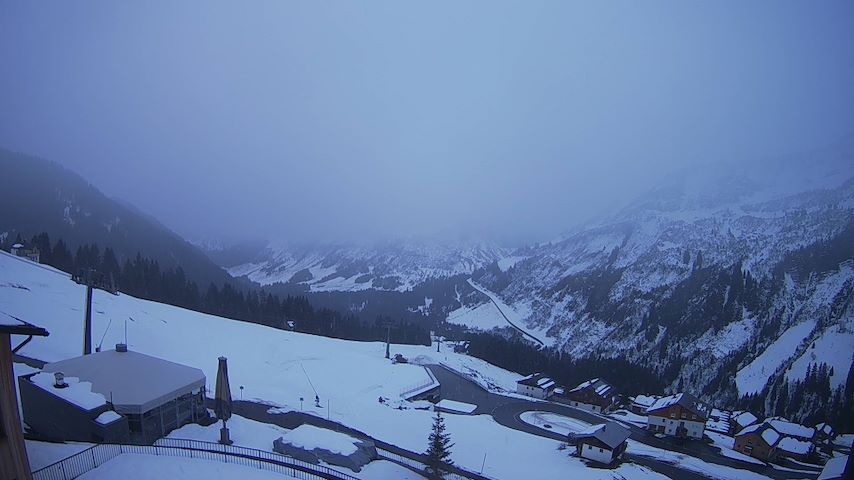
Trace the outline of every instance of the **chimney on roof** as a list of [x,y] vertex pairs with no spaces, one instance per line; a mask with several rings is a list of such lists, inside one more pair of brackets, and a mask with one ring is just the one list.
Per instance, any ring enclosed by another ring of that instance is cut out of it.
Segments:
[[127,344],[123,343],[118,343],[117,345],[116,343],[115,351],[118,352],[127,352],[128,350]]
[[68,385],[64,380],[64,374],[61,372],[57,372],[54,374],[55,380],[54,387],[60,389],[69,387],[68,386]]

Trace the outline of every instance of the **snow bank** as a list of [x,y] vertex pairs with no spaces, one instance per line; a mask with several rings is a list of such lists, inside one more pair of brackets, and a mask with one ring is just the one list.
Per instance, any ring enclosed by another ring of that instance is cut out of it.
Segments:
[[304,424],[284,434],[282,438],[282,442],[307,450],[321,449],[346,456],[353,454],[358,450],[356,444],[359,440],[348,435],[330,430],[313,426],[313,425]]
[[122,418],[122,416],[112,410],[108,410],[99,415],[95,420],[97,423],[105,425],[113,422]]
[[477,405],[470,404],[447,399],[444,399],[436,404],[436,406],[445,410],[456,412],[465,413],[471,413],[477,409]]
[[[271,452],[273,451],[273,441],[288,433],[288,430],[277,426],[252,420],[233,414],[227,423],[230,432],[230,436],[235,445]],[[221,421],[205,427],[197,424],[188,424],[169,433],[168,438],[197,440],[209,442],[219,442],[220,436]]]

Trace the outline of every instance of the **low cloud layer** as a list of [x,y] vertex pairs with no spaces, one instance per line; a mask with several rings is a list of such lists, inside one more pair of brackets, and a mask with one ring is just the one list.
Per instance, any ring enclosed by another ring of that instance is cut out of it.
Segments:
[[82,174],[108,194],[128,200],[186,236],[234,239],[263,236],[299,240],[344,240],[418,234],[475,235],[514,240],[546,239],[595,214],[613,208],[662,181],[671,172],[697,164],[748,161],[819,147],[854,130],[854,4],[846,1],[688,4],[683,2],[590,4],[586,2],[434,2],[418,5],[395,2],[256,2],[245,4],[98,2],[82,4],[1,3],[0,12],[0,145],[55,160]]

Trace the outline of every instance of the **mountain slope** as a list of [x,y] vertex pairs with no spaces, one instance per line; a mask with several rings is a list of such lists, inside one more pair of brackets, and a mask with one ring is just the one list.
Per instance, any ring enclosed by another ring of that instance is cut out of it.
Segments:
[[[657,190],[612,217],[570,233],[555,242],[534,247],[519,253],[526,257],[505,271],[494,267],[475,272],[474,280],[496,294],[516,311],[527,313],[522,320],[528,329],[546,331],[552,343],[575,356],[620,356],[656,369],[674,390],[686,388],[719,401],[734,403],[737,397],[769,389],[791,364],[796,363],[795,373],[805,372],[809,362],[836,364],[831,381],[834,388],[845,383],[851,362],[851,350],[804,357],[812,341],[826,343],[831,335],[847,346],[854,330],[854,223],[854,141],[804,158],[795,157],[766,168],[738,168],[723,172],[696,172]],[[769,361],[757,360],[770,347]],[[774,346],[777,341],[787,344],[785,348]],[[795,326],[797,334],[784,334]]]
[[[336,421],[408,450],[422,452],[435,415],[431,411],[417,409],[399,396],[403,391],[432,382],[425,369],[412,363],[393,363],[384,358],[383,342],[356,342],[285,331],[200,313],[128,296],[94,292],[93,333],[105,336],[105,349],[125,340],[122,324],[126,319],[129,349],[201,369],[206,375],[210,392],[215,382],[219,355],[229,359],[229,377],[234,392],[247,400],[269,405],[276,412],[300,411]],[[483,415],[447,415],[445,422],[456,443],[452,458],[455,464],[497,479],[536,478],[558,478],[566,476],[584,480],[607,480],[615,477],[611,470],[592,468],[558,449],[560,442],[509,429]],[[82,342],[81,306],[85,288],[71,281],[68,274],[0,252],[0,310],[47,328],[51,336],[35,338],[20,350],[23,355],[53,362],[80,354]],[[472,372],[512,390],[520,376],[474,358],[444,350],[440,356],[432,347],[392,345],[392,353],[400,352],[413,362],[434,363],[441,361],[459,370]],[[634,464],[614,470],[628,478],[664,478]],[[256,441],[239,428],[232,428],[232,437],[237,445],[250,446]],[[536,475],[531,478],[530,463],[538,465]],[[321,398],[321,407],[314,406],[314,394]],[[16,346],[25,338],[16,336],[12,341]],[[491,460],[484,466],[483,459],[486,453]],[[243,419],[233,416],[238,427]]]
[[[229,273],[236,277],[244,276],[263,285],[278,283],[288,283],[302,285],[314,292],[342,291],[351,292],[371,289],[385,291],[408,291],[430,279],[447,278],[462,274],[468,274],[508,256],[509,250],[490,243],[480,242],[458,242],[448,243],[413,240],[400,240],[371,245],[344,244],[324,245],[309,245],[271,244],[239,263],[231,265],[225,264]],[[234,258],[233,251],[230,257],[222,252],[216,252],[214,258]]]
[[189,277],[201,285],[230,281],[230,276],[200,251],[151,217],[122,202],[110,199],[78,175],[50,161],[0,149],[0,202],[7,207],[0,210],[0,243],[11,243],[19,233],[24,240],[46,231],[54,242],[61,237],[72,249],[82,244],[95,243],[101,248],[112,247],[120,262],[137,254],[157,260],[163,269],[181,266]]

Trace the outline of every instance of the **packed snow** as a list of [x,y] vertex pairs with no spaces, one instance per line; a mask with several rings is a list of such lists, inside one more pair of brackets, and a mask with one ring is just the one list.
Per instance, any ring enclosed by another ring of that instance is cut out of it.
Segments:
[[[233,414],[227,423],[231,438],[237,445],[258,450],[273,451],[273,441],[287,434],[288,430],[275,425],[259,422]],[[202,426],[194,423],[188,424],[170,432],[167,438],[198,440],[208,442],[218,442],[220,438],[221,421],[208,426]]]
[[345,434],[307,424],[303,424],[283,435],[282,441],[295,447],[307,450],[312,450],[319,449],[347,456],[356,453],[358,440]]
[[109,410],[100,414],[95,420],[97,423],[105,425],[113,422],[122,418],[123,417],[113,410]]

